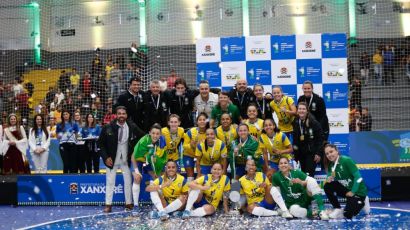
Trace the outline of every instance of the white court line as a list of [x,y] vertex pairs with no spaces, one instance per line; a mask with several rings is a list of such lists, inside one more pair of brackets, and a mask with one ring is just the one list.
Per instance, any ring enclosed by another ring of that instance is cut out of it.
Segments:
[[[93,215],[88,215],[76,217],[67,218],[51,221],[38,224],[25,227],[17,229],[18,230],[27,230],[27,229],[39,227],[55,223],[68,220],[76,219],[80,219],[90,217],[94,217],[101,216],[105,215],[108,216],[116,214],[124,213],[128,213],[128,212],[121,211],[122,212],[104,213]],[[392,210],[393,211],[410,212],[410,210],[400,209],[396,208],[380,207],[371,207],[371,209]],[[133,212],[129,212],[130,213],[132,213]]]
[[[105,215],[108,216],[116,214],[124,213],[126,211],[119,211],[121,212],[103,213],[99,214],[89,215],[74,217],[67,218],[55,220],[54,221],[50,221],[38,224],[25,227],[16,229],[19,230],[26,230],[32,228],[40,227],[46,225],[55,223],[69,220],[73,220],[85,218],[90,217],[96,217]],[[128,212],[131,213],[133,212]]]

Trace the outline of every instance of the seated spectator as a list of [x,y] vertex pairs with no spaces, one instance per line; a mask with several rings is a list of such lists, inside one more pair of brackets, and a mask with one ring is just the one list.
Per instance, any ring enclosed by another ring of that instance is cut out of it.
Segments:
[[13,93],[14,91],[14,96],[16,96],[24,91],[24,88],[22,84],[23,82],[18,76],[16,79],[15,77],[14,83],[12,87]]
[[371,131],[372,129],[372,119],[371,115],[370,115],[367,107],[365,107],[362,109],[361,124],[361,131]]
[[78,89],[80,80],[80,76],[77,72],[76,68],[72,68],[72,70],[70,78],[71,88],[71,90],[74,94]]
[[167,88],[169,89],[171,89],[175,88],[175,82],[179,77],[176,73],[175,69],[171,69],[170,74],[167,79]]
[[361,109],[361,96],[362,86],[360,80],[356,77],[350,86],[350,91],[351,95],[350,100],[351,106],[355,108]]
[[108,110],[106,114],[104,115],[102,123],[104,125],[108,124],[115,119],[116,119],[116,113],[115,115],[112,111],[112,107],[108,107]]
[[163,92],[167,90],[167,78],[164,76],[162,76],[159,81],[160,87],[161,92]]
[[353,119],[351,122],[349,126],[349,131],[352,132],[358,132],[362,131],[361,129],[362,127],[361,114],[360,110],[356,110],[354,114]]

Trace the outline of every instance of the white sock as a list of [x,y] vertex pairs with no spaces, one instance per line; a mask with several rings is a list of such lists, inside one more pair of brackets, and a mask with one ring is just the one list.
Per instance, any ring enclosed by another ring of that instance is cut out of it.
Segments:
[[153,191],[155,192],[150,192],[150,194],[151,200],[155,207],[156,207],[158,211],[164,211],[164,210],[161,200],[157,191]]
[[140,188],[140,184],[133,183],[132,188],[132,192],[133,196],[134,206],[138,206],[139,204],[139,200]]
[[198,198],[200,191],[201,190],[191,190],[189,193],[186,206],[185,210],[191,211],[189,210],[191,210],[193,205]]
[[305,180],[307,183],[307,187],[306,185],[307,191],[308,191],[312,193],[312,195],[322,194],[322,190],[319,186],[317,182],[313,177],[307,176],[306,180]]
[[187,183],[188,183],[194,180],[194,177],[187,177]]
[[277,212],[275,211],[266,209],[262,207],[254,207],[253,211],[252,212],[253,215],[258,216],[273,216],[277,215]]
[[171,213],[177,210],[181,207],[182,207],[183,203],[178,199],[175,200],[168,205],[164,210],[166,213]]
[[206,212],[204,208],[203,207],[199,207],[201,208],[198,208],[194,210],[191,212],[191,216],[196,217],[201,217],[206,216]]
[[270,193],[275,202],[279,207],[282,211],[288,211],[288,210],[282,197],[280,192],[277,188],[273,186],[270,191]]

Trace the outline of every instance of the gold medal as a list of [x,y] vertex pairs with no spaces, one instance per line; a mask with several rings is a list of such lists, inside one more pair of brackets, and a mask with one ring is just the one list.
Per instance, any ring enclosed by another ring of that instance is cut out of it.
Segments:
[[333,176],[331,177],[335,177],[336,175],[335,171],[332,171],[331,175]]
[[304,141],[305,137],[304,139],[304,135],[301,135],[300,138],[301,141]]

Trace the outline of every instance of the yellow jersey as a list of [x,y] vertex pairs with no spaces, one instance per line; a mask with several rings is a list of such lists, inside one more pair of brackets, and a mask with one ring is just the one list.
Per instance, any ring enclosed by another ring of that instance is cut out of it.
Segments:
[[229,129],[229,131],[224,131],[222,127],[222,126],[217,127],[215,131],[215,134],[218,139],[222,141],[223,141],[226,146],[228,152],[230,151],[231,147],[233,141],[238,138],[237,127],[234,126],[236,125],[231,125]]
[[286,113],[281,111],[282,106],[283,108],[284,106],[286,110],[291,110],[291,105],[294,105],[294,101],[291,97],[285,96],[284,95],[279,103],[278,103],[273,100],[270,102],[270,106],[277,116],[279,121],[278,128],[283,132],[292,132],[293,128],[292,123],[295,117],[291,115],[286,114]]
[[206,133],[201,133],[199,132],[199,128],[195,127],[193,127],[186,132],[184,136],[184,142],[183,146],[184,150],[184,155],[186,156],[193,157],[194,159],[195,155],[196,147],[194,148],[191,147],[191,140],[195,140],[197,143],[198,144],[205,140],[206,138]]
[[208,146],[207,149],[205,145],[206,140],[197,145],[196,151],[195,154],[196,157],[201,157],[200,161],[200,165],[208,166],[212,166],[213,164],[217,162],[222,163],[222,159],[227,157],[227,150],[224,143],[220,140],[219,139],[215,139],[214,146],[212,147]]
[[175,134],[171,134],[169,129],[168,127],[164,127],[161,131],[162,135],[165,137],[166,145],[165,150],[167,154],[168,160],[177,161],[179,158],[180,151],[179,151],[178,147],[182,140],[184,136],[184,130],[182,127],[178,127],[177,133]]
[[239,180],[241,187],[240,194],[245,194],[246,196],[248,205],[249,205],[263,201],[265,197],[265,189],[263,188],[259,188],[260,184],[265,183],[269,186],[271,183],[267,177],[266,176],[266,175],[261,172],[256,172],[255,178],[253,180],[249,180],[246,175],[242,176]]
[[289,139],[288,138],[284,133],[280,132],[276,133],[275,133],[273,138],[269,138],[267,134],[264,133],[260,136],[259,141],[259,146],[261,153],[265,150],[267,150],[269,154],[270,158],[269,160],[275,163],[279,162],[280,157],[284,156],[290,160],[292,158],[291,154],[281,154],[281,155],[273,153],[273,149],[280,150],[284,150],[288,148],[291,144]]
[[216,210],[218,206],[223,197],[223,193],[226,192],[230,191],[231,187],[229,178],[225,175],[222,175],[220,179],[218,181],[214,182],[212,179],[212,174],[207,174],[195,180],[196,183],[200,185],[207,185],[211,188],[203,192],[203,194],[207,202],[212,205]]
[[259,138],[261,134],[262,133],[264,120],[258,118],[256,122],[252,123],[247,119],[244,120],[243,123],[248,125],[249,129],[249,133],[253,136],[257,138]]
[[[169,186],[165,187],[162,188],[162,193],[164,197],[168,204],[172,202],[178,198],[181,195],[188,192],[189,189],[187,181],[182,175],[178,174],[177,174],[175,179],[174,180]],[[156,185],[161,185],[165,183],[169,179],[165,177],[165,175],[162,176],[155,179],[153,183]]]

